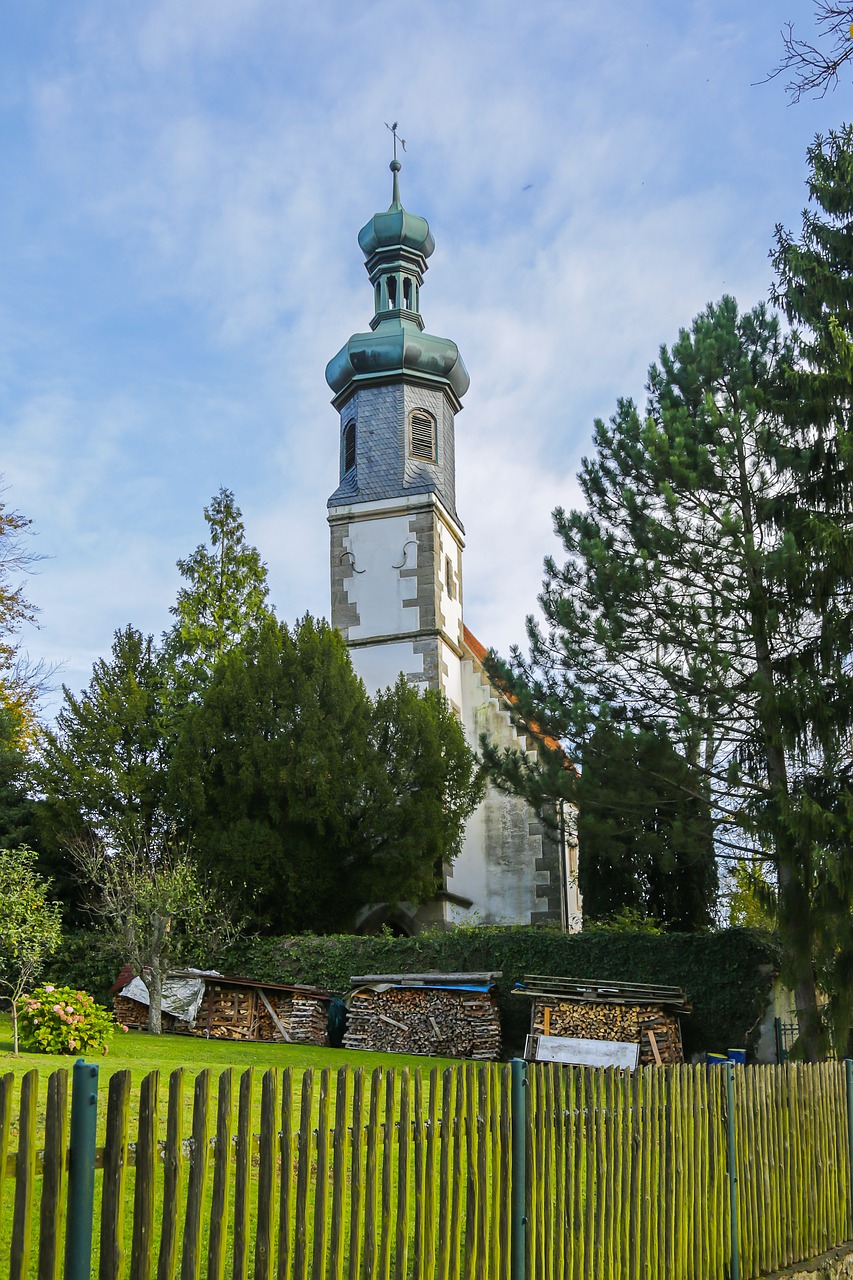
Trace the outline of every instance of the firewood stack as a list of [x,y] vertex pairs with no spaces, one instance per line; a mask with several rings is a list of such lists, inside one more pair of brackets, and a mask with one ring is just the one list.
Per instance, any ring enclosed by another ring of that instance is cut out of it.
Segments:
[[285,1024],[293,1042],[321,1047],[328,1047],[328,1007],[327,1002],[309,994],[294,993],[290,1015]]
[[689,1011],[683,992],[677,988],[657,987],[599,981],[530,976],[514,993],[532,997],[531,1034],[537,1036],[640,1043],[640,1065],[663,1065],[684,1062],[678,1013]]
[[[113,1001],[115,1019],[118,1024],[127,1026],[131,1030],[147,1029],[148,1023],[148,1006],[138,1001],[116,994]],[[164,1011],[162,1015],[162,1028],[164,1032],[174,1030],[178,1021],[174,1016]]]
[[[312,988],[285,987],[280,984],[260,984],[251,979],[226,977],[218,974],[199,975],[204,985],[201,1001],[193,1023],[188,1023],[163,1010],[162,1019],[163,1030],[217,1039],[307,1044],[323,1047],[327,1046],[327,994]],[[114,999],[115,1019],[133,1029],[147,1028],[148,1006],[116,993]]]
[[532,1034],[635,1043],[640,1043],[640,1064],[656,1063],[649,1032],[654,1035],[661,1064],[683,1062],[683,1055],[678,1017],[655,1005],[601,1004],[560,1000],[539,996],[533,1001]]
[[251,988],[224,987],[216,983],[207,982],[193,1026],[189,1027],[190,1033],[197,1036],[233,1040],[253,1040],[258,1038],[255,1033],[255,1002]]
[[346,1048],[376,1051],[493,1060],[500,1056],[501,1034],[497,1004],[491,987],[500,974],[426,974],[422,975],[368,975],[351,979],[358,988],[351,993],[348,1023],[343,1042]]

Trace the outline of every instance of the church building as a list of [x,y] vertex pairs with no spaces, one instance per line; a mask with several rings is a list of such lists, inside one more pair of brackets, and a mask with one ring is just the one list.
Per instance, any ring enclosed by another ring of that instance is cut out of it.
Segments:
[[[339,417],[339,484],[330,499],[332,623],[345,636],[354,666],[370,693],[395,683],[401,672],[408,681],[443,692],[462,723],[475,750],[483,733],[499,745],[535,749],[535,739],[513,727],[506,696],[489,681],[482,664],[487,650],[465,626],[463,615],[463,526],[456,508],[455,426],[470,379],[455,342],[426,333],[420,307],[424,278],[435,244],[427,220],[402,208],[399,186],[400,162],[394,158],[391,207],[372,216],[358,237],[373,292],[374,310],[369,332],[354,334],[327,366],[326,376]],[[459,924],[528,924],[554,922],[569,930],[581,927],[573,814],[567,809],[554,834],[522,799],[491,788],[468,822],[463,849],[453,865],[444,868],[444,888],[431,903],[396,915],[392,922],[407,932]]]

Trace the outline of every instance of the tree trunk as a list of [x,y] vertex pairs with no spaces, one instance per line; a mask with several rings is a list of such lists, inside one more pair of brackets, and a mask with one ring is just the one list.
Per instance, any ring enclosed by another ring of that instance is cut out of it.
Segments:
[[19,1054],[18,1011],[16,998],[11,1000],[11,1012],[13,1032],[13,1052],[16,1058]]
[[146,966],[141,975],[143,981],[148,991],[149,997],[148,1029],[150,1033],[159,1035],[162,1031],[162,975],[158,966]]

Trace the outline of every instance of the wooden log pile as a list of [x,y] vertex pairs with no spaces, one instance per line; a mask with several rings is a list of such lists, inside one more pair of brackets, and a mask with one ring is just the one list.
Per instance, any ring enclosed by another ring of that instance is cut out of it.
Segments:
[[395,986],[380,991],[366,987],[352,992],[344,1047],[352,1049],[490,1060],[499,1059],[501,1047],[501,1027],[496,1000],[490,992],[437,988]]
[[[238,984],[209,977],[205,982],[201,1003],[193,1023],[189,1024],[164,1011],[162,1015],[162,1030],[215,1039],[307,1044],[322,1047],[328,1046],[326,1001],[310,991],[285,990],[246,983]],[[132,1029],[147,1029],[148,1005],[116,994],[114,1001],[115,1019]]]
[[294,993],[289,1020],[287,1026],[292,1042],[323,1047],[328,1046],[328,1006],[326,1002],[312,995]]
[[557,997],[539,996],[534,999],[532,1018],[532,1034],[610,1041],[640,1043],[640,1063],[661,1065],[684,1062],[678,1016],[658,1005],[607,1002],[601,1003],[568,1000]]
[[[148,1023],[148,1006],[142,1003],[120,995],[115,995],[113,1002],[116,1021],[132,1030],[147,1029]],[[164,1011],[162,1015],[162,1031],[173,1031],[182,1027],[178,1019]],[[187,1024],[183,1024],[185,1030]]]

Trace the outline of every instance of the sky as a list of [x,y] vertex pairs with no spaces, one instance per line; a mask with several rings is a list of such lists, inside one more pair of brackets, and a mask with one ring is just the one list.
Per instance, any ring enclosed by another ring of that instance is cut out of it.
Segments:
[[790,106],[781,80],[761,83],[782,54],[781,27],[813,36],[812,0],[609,0],[436,0],[420,5],[269,0],[29,0],[0,7],[0,463],[7,504],[31,518],[40,562],[25,587],[40,616],[23,638],[30,655],[58,668],[44,713],[56,711],[62,681],[77,692],[125,624],[160,635],[181,581],[175,564],[206,537],[203,509],[221,485],[233,489],[250,539],[268,564],[272,603],[284,620],[330,611],[327,498],[337,485],[338,421],[323,374],[327,362],[372,316],[372,294],[356,239],[359,228],[390,201],[390,122],[397,120],[407,144],[401,176],[402,203],[429,219],[437,245],[420,299],[426,328],[456,341],[472,378],[457,425],[457,496],[467,541],[463,568],[465,622],[482,641],[503,651],[524,639],[524,617],[535,609],[545,555],[559,555],[550,512],[579,503],[575,476],[597,417],[610,417],[622,395],[642,400],[647,367],[708,302],[732,292],[745,309],[768,297],[774,226],[799,227],[806,196],[806,147],[814,136],[849,119],[849,88]]

